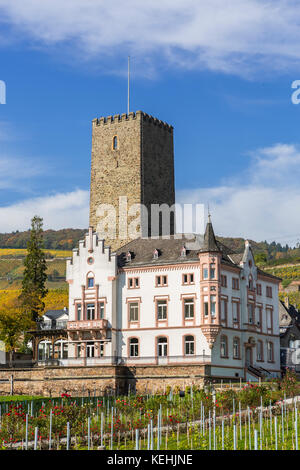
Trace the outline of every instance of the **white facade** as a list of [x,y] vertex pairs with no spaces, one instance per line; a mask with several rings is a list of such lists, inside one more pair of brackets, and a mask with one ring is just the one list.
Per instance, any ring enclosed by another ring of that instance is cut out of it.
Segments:
[[[83,242],[79,242],[79,250],[73,250],[73,258],[67,264],[67,280],[70,288],[68,333],[69,343],[69,363],[121,363],[129,365],[166,364],[210,364],[213,377],[244,378],[255,380],[260,373],[280,375],[280,356],[278,310],[278,279],[262,272],[256,268],[251,249],[247,241],[244,253],[237,262],[230,254],[225,259],[221,253],[205,251],[186,258],[178,251],[178,259],[173,257],[171,261],[156,259],[145,262],[131,261],[131,252],[126,262],[118,266],[118,259],[90,229]],[[147,248],[147,239],[142,242]]]

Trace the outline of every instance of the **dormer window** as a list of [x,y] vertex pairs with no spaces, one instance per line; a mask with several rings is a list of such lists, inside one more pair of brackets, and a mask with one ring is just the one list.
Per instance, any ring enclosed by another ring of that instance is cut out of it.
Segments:
[[112,144],[113,150],[117,150],[118,148],[118,140],[117,136],[114,136],[113,138],[113,142]]
[[129,250],[126,255],[126,261],[129,262],[131,261],[132,257],[131,253]]
[[153,259],[158,259],[159,254],[157,249],[155,249],[153,253]]
[[181,257],[185,257],[186,255],[186,250],[185,246],[182,246],[181,251]]

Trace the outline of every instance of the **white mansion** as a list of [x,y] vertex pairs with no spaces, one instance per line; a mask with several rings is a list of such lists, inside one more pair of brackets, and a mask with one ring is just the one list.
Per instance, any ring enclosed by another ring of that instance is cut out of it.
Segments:
[[[151,376],[154,382],[159,374],[171,381],[180,381],[183,375],[233,379],[244,378],[254,380],[265,375],[280,375],[280,361],[278,295],[279,279],[264,272],[256,267],[251,248],[247,241],[243,253],[235,253],[217,241],[209,217],[204,236],[194,236],[198,249],[190,249],[192,238],[175,235],[175,220],[170,225],[169,232],[160,229],[157,238],[149,237],[152,228],[140,211],[139,224],[141,229],[139,238],[105,237],[99,228],[99,206],[113,205],[116,215],[116,226],[124,223],[119,206],[120,198],[127,197],[129,207],[144,207],[149,211],[155,205],[172,207],[175,203],[173,127],[141,111],[93,120],[90,207],[90,230],[67,263],[67,281],[69,285],[69,315],[66,332],[44,341],[49,352],[58,350],[57,356],[67,365],[80,365],[117,366],[113,369],[134,375],[136,369],[140,382]],[[37,348],[44,357],[41,340]],[[131,223],[128,209],[127,226]]]
[[153,239],[149,238],[139,238],[112,252],[91,228],[83,241],[79,242],[79,248],[74,250],[72,259],[67,262],[67,280],[69,284],[68,364],[81,362],[88,364],[160,365],[192,365],[209,364],[212,377],[254,380],[261,376],[268,375],[276,376],[280,374],[280,360],[278,294],[279,279],[260,270],[255,263],[250,245],[246,240],[244,252],[237,254],[216,240],[211,222],[209,219],[200,249],[191,251],[186,248],[191,240],[173,237]]

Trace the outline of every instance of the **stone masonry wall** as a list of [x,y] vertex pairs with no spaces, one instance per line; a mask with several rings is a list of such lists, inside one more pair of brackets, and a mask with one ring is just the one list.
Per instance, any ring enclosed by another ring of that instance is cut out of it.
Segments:
[[163,391],[168,385],[183,388],[189,385],[203,385],[205,379],[209,374],[209,368],[203,365],[195,366],[141,366],[137,367],[109,366],[58,367],[38,367],[30,369],[0,369],[0,395],[9,395],[11,388],[10,379],[13,374],[14,394],[53,396],[58,396],[65,392],[69,392],[73,396],[87,396],[89,391],[92,395],[95,389],[97,394],[110,389],[115,389],[121,393],[127,393],[130,384],[130,391],[136,390],[138,393]]
[[[131,240],[127,237],[123,239],[114,239],[101,235],[99,228],[99,216],[97,216],[97,210],[100,204],[112,204],[116,210],[117,228],[117,236],[119,228],[119,196],[127,196],[127,227],[132,221],[137,219],[137,213],[129,217],[128,211],[133,204],[145,204],[148,208],[151,203],[165,203],[172,205],[175,201],[174,178],[173,137],[173,127],[140,111],[133,113],[113,116],[93,120],[90,201],[90,224],[114,251]],[[113,139],[115,135],[118,139],[118,148],[113,150]],[[136,225],[142,226],[141,217]],[[147,236],[148,232],[143,231],[143,235]]]

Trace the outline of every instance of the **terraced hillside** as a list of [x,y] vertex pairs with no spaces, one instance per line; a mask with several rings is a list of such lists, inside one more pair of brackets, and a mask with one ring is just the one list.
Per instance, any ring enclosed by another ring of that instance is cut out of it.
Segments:
[[[23,264],[26,253],[26,249],[0,249],[0,289],[19,289],[21,286],[24,268]],[[66,258],[71,256],[72,252],[69,250],[45,250],[47,265],[47,285],[48,289],[66,288],[67,285],[65,280],[66,268]]]

